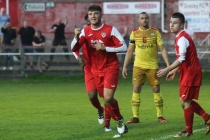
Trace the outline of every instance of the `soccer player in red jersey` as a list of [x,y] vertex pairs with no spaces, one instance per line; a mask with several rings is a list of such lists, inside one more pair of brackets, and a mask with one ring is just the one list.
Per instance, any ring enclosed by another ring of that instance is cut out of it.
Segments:
[[[114,98],[114,94],[118,84],[119,72],[119,62],[116,54],[117,52],[126,51],[127,47],[124,40],[118,30],[113,26],[108,25],[101,22],[102,10],[100,6],[96,5],[93,5],[88,8],[88,17],[90,21],[91,25],[87,27],[81,31],[77,28],[75,28],[75,37],[71,44],[72,51],[77,51],[85,44],[89,58],[90,62],[91,70],[94,76],[94,80],[98,90],[103,86],[103,94],[99,96],[104,97],[105,110],[107,110],[111,116],[117,123],[117,129],[119,134],[113,137],[119,137],[125,133],[129,131],[125,124],[118,105],[118,101]],[[98,93],[101,94],[101,92]]]
[[[106,110],[104,111],[104,109],[101,105],[98,98],[97,88],[95,83],[93,74],[91,71],[90,63],[88,55],[86,45],[85,47],[85,43],[84,46],[82,48],[82,57],[79,53],[79,50],[73,53],[75,57],[78,61],[81,67],[83,67],[85,80],[86,91],[88,94],[89,100],[94,107],[98,110],[98,120],[99,124],[104,124],[104,128],[105,132],[113,131],[112,130],[110,126],[110,121],[111,117]],[[84,19],[87,21],[87,25],[86,23],[83,27],[84,28],[90,25],[89,19],[88,18],[88,14],[87,14]],[[103,94],[103,90],[104,89],[100,89],[99,92],[102,92],[102,93],[98,95],[102,95]],[[105,118],[105,123],[104,121]],[[103,113],[105,112],[105,114]]]
[[193,130],[192,132],[194,113],[195,113],[202,117],[205,122],[206,126],[206,133],[207,135],[210,131],[210,116],[204,110],[195,100],[197,100],[199,95],[199,92],[202,81],[202,71],[197,55],[196,48],[194,42],[190,36],[184,31],[184,26],[185,18],[183,14],[178,12],[177,12],[172,15],[172,16],[170,20],[170,31],[176,35],[175,42],[175,48],[177,59],[169,66],[164,69],[159,70],[157,74],[158,77],[161,77],[167,74],[166,79],[169,80],[173,80],[177,71],[179,70],[180,71],[179,82],[180,87],[179,90],[180,102],[184,112],[184,116],[185,122],[186,127],[184,131],[181,132],[174,136],[175,137],[187,137],[192,136]]

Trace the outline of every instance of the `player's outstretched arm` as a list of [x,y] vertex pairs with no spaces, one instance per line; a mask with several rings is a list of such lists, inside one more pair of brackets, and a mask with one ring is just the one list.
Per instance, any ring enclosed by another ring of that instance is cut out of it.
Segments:
[[171,65],[163,69],[161,69],[157,72],[157,76],[160,77],[162,77],[167,74],[171,71],[176,72],[178,70],[179,66],[180,64],[181,66],[181,62],[179,60],[175,60]]

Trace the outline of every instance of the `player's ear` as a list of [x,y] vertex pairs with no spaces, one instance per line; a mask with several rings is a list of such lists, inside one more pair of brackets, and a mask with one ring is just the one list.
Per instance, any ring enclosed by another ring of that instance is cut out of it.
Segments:
[[184,23],[181,23],[181,29],[184,29]]

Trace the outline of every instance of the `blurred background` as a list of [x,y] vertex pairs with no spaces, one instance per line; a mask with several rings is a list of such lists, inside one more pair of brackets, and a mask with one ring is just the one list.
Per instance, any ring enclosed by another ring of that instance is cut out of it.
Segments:
[[[46,62],[49,61],[49,55],[55,55],[53,63],[44,73],[64,75],[69,75],[82,74],[83,70],[79,66],[70,49],[70,44],[74,36],[74,27],[75,25],[82,28],[86,23],[83,17],[87,14],[87,9],[90,5],[95,4],[100,5],[103,9],[103,19],[105,23],[115,26],[123,36],[126,31],[129,35],[132,30],[139,27],[138,18],[139,13],[144,11],[149,13],[150,17],[150,25],[153,27],[158,28],[161,33],[169,54],[170,62],[172,62],[175,58],[174,50],[173,46],[175,35],[169,32],[169,21],[172,14],[178,11],[183,13],[188,22],[188,26],[193,34],[193,38],[196,44],[198,55],[204,71],[210,71],[210,1],[208,0],[151,0],[153,1],[147,0],[35,0],[0,0],[0,8],[4,7],[6,10],[6,14],[9,14],[12,27],[18,31],[23,24],[23,20],[27,20],[29,25],[33,27],[36,30],[41,30],[46,39],[45,52],[43,55]],[[52,48],[52,42],[54,34],[49,32],[49,31],[58,18],[64,21],[67,16],[68,23],[65,29],[65,36],[68,44],[67,47],[69,50],[70,62],[66,62],[62,47],[57,47],[56,53],[50,54],[50,48]],[[21,45],[18,33],[15,42],[14,47],[16,51],[13,58],[14,62],[14,70],[2,70],[3,64],[2,60],[5,53],[0,52],[0,78],[16,77],[23,76],[30,74],[38,73],[37,68],[31,69],[23,69],[21,64],[20,53],[19,49]],[[124,59],[124,54],[120,53],[118,56],[122,67]],[[161,54],[159,58],[160,62],[160,67],[165,67]],[[27,54],[35,57],[36,54]],[[132,63],[129,70],[132,71]]]

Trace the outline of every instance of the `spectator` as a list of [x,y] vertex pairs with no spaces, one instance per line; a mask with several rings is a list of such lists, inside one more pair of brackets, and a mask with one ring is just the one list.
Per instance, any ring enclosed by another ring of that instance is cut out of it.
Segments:
[[34,49],[32,43],[35,32],[35,29],[33,27],[29,26],[27,21],[25,21],[27,20],[23,21],[23,27],[20,28],[19,33],[21,40],[22,46],[21,50],[23,54],[24,56],[23,58],[24,68],[26,68],[26,58],[29,58],[30,68],[33,69],[34,69],[33,58],[33,56],[31,55],[24,55],[26,53],[33,53],[34,51]]
[[[55,47],[60,45],[63,49],[64,52],[67,53],[69,52],[67,46],[67,44],[65,36],[65,28],[68,22],[67,16],[64,22],[62,22],[60,18],[57,19],[57,23],[54,24],[50,30],[50,32],[54,32],[54,38],[52,44],[53,45],[50,51],[52,53],[54,53],[56,49],[57,48]],[[51,64],[53,60],[54,56],[52,55],[50,55],[50,60],[49,64]],[[65,55],[66,59],[69,63],[70,60],[70,56],[69,55]]]
[[[35,52],[38,53],[43,53],[45,48],[44,49],[45,43],[45,37],[43,36],[41,31],[40,30],[36,30],[35,35],[33,39],[33,42],[32,43],[35,49]],[[43,72],[42,67],[43,64],[47,69],[48,65],[49,64],[46,64],[43,60],[43,55],[37,55],[37,66],[39,73],[42,73]]]
[[[0,28],[6,26],[6,22],[10,20],[9,14],[8,16],[6,13],[6,9],[5,8],[1,8],[0,11]],[[0,45],[2,45],[3,39],[3,34],[0,30]]]
[[[4,47],[3,52],[6,53],[12,53],[14,49],[12,46],[13,46],[16,38],[16,33],[15,29],[13,29],[12,30],[10,21],[7,21],[6,23],[6,27],[2,27],[1,30],[1,31],[3,34],[3,45]],[[4,55],[4,65],[3,70],[10,69],[8,70],[13,70],[13,56],[11,55]]]

